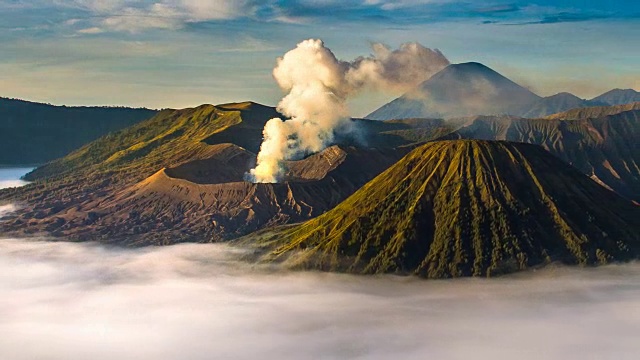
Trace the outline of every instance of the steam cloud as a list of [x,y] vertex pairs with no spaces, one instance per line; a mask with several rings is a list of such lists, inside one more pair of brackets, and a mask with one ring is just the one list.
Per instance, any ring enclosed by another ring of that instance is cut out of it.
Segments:
[[110,248],[89,244],[0,239],[0,359],[24,360],[31,359],[65,360],[104,359],[283,359],[512,359],[533,360],[636,359],[640,350],[640,263],[591,269],[550,268],[532,273],[496,279],[466,279],[450,281],[425,281],[412,278],[388,276],[370,277],[315,273],[296,273],[252,267],[236,259],[243,252],[223,244],[187,244],[168,247],[137,249]]
[[274,118],[266,123],[263,133],[264,138],[257,160],[257,166],[248,173],[249,180],[256,182],[277,182],[282,174],[282,162],[306,154],[321,151],[333,140],[336,131],[350,132],[352,126],[346,101],[363,90],[391,92],[395,93],[410,90],[450,63],[438,50],[428,49],[417,43],[403,44],[398,50],[393,50],[382,44],[373,44],[373,55],[368,57],[360,57],[350,62],[338,60],[331,50],[320,40],[310,39],[300,43],[278,60],[273,75],[281,89],[287,94],[278,105],[278,111],[291,119],[285,120]]

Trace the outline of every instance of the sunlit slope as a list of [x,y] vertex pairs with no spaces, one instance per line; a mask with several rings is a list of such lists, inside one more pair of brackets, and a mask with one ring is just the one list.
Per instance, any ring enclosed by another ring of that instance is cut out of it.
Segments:
[[261,228],[306,220],[329,210],[410,151],[410,147],[401,146],[438,137],[452,130],[440,120],[388,122],[359,121],[354,124],[355,131],[349,135],[335,137],[336,142],[348,145],[332,146],[303,160],[286,162],[285,184],[252,184],[244,182],[244,174],[255,165],[256,153],[261,145],[264,123],[278,115],[274,108],[247,102],[213,106],[205,105],[189,109],[163,111],[155,117],[135,126],[99,139],[67,156],[38,169],[28,177],[36,182],[21,188],[0,190],[0,203],[22,203],[21,209],[9,219],[0,223],[0,232],[15,235],[46,234],[79,240],[95,240],[137,245],[164,244],[186,241],[219,241],[240,236]]
[[[215,106],[207,105],[181,110],[164,110],[154,117],[134,126],[101,138],[64,157],[35,170],[26,177],[34,182],[21,188],[0,190],[0,203],[19,203],[23,205],[12,221],[0,223],[0,232],[20,234],[47,233],[64,235],[69,232],[80,232],[90,238],[95,235],[92,224],[105,213],[104,204],[121,191],[151,176],[164,168],[173,168],[196,161],[216,158],[223,154],[220,147],[210,142],[213,136],[221,143],[235,143],[240,146],[245,145],[255,150],[259,145],[263,124],[276,114],[275,109],[250,102]],[[237,172],[246,171],[247,163],[235,163]],[[245,132],[245,137],[239,138],[235,134]],[[161,223],[162,219],[154,219],[153,227],[155,223]],[[212,169],[220,172],[228,169]]]
[[467,276],[487,276],[515,271],[557,260],[578,264],[596,264],[635,258],[640,248],[640,208],[599,185],[539,147],[534,145],[468,140],[435,142],[419,147],[335,208],[323,215],[300,225],[260,234],[244,241],[254,241],[269,251],[265,259],[271,261],[283,261],[290,267],[359,273],[412,273],[431,278]]
[[[29,181],[54,176],[62,176],[69,173],[92,173],[109,171],[118,172],[120,176],[132,175],[134,177],[150,176],[161,167],[189,160],[207,157],[209,144],[222,143],[232,143],[255,152],[260,143],[262,127],[269,118],[277,116],[277,112],[272,108],[253,103],[239,103],[216,106],[206,105],[180,110],[165,110],[148,120],[119,132],[100,138],[65,157],[54,161],[36,170],[28,176]],[[246,136],[237,136],[241,133]]]

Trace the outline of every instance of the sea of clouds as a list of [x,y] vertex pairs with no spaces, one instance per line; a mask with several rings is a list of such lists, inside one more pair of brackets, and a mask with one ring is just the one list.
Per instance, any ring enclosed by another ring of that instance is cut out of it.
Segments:
[[35,239],[0,239],[0,359],[24,360],[29,359],[72,360],[99,359],[391,359],[637,359],[640,351],[640,264],[615,265],[592,269],[556,267],[503,278],[426,281],[410,277],[382,276],[369,277],[307,272],[289,272],[275,268],[253,266],[240,260],[244,251],[222,244],[194,244],[138,249],[111,248],[89,243],[48,242]]
[[24,186],[27,182],[20,179],[20,177],[24,175],[34,168],[4,168],[0,167],[0,189]]
[[[640,352],[640,263],[586,269],[555,267],[494,279],[469,279],[430,281],[409,277],[385,276],[357,276],[309,272],[290,272],[276,267],[252,265],[243,261],[244,250],[221,244],[188,244],[138,249],[107,247],[90,243],[51,242],[46,239],[0,239],[0,360],[74,360],[270,359],[531,359],[637,359]],[[25,172],[2,169],[0,180],[13,181]],[[16,210],[15,205],[0,205],[0,218]]]

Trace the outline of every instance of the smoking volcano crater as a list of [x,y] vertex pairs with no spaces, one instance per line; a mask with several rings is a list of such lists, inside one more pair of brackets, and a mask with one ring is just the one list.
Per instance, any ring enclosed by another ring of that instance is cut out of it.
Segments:
[[319,215],[334,207],[362,186],[408,153],[409,148],[389,149],[367,149],[336,145],[297,161],[287,161],[282,165],[286,172],[281,183],[253,183],[244,180],[245,173],[255,162],[255,154],[235,144],[213,145],[209,157],[162,169],[144,180],[83,205],[83,208],[94,209],[90,217],[74,208],[64,210],[57,215],[61,226],[50,230],[57,236],[96,240],[136,246],[178,243],[187,241],[206,242],[228,240],[270,226],[302,221]]
[[262,143],[257,158],[256,166],[249,171],[248,176],[253,182],[274,183],[286,177],[284,163],[295,158],[300,154],[320,152],[334,141],[336,130],[349,131],[352,124],[347,101],[364,91],[403,92],[414,87],[448,65],[449,61],[437,50],[433,50],[416,43],[408,43],[395,50],[381,44],[373,44],[373,54],[350,61],[339,60],[331,50],[319,39],[309,39],[302,42],[278,59],[273,74],[275,80],[286,95],[278,104],[277,110],[288,119],[272,118],[265,124]]

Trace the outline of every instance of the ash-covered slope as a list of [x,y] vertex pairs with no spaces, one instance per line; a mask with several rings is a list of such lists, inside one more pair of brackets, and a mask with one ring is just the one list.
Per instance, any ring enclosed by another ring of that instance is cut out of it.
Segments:
[[30,218],[28,232],[40,231],[80,240],[92,240],[131,245],[161,245],[187,241],[204,242],[228,240],[265,227],[307,220],[332,208],[399,159],[408,152],[409,148],[380,150],[333,146],[303,160],[289,162],[286,182],[274,184],[256,184],[243,181],[243,177],[255,159],[255,155],[233,144],[216,144],[208,150],[210,157],[191,161],[169,168],[162,169],[144,180],[122,189],[113,189],[100,196],[94,196],[83,202],[60,209],[49,209],[45,217],[31,212],[3,223],[4,230],[20,231],[23,217]]
[[[0,221],[0,232],[16,234],[32,234],[37,233],[133,244],[156,244],[183,241],[211,241],[232,238],[257,228],[307,219],[331,208],[403,156],[409,150],[400,146],[441,136],[453,130],[441,121],[356,122],[357,131],[353,136],[336,139],[345,146],[329,148],[304,160],[287,163],[287,183],[257,185],[243,182],[244,173],[254,165],[256,152],[260,146],[264,123],[277,114],[275,109],[253,103],[205,105],[190,109],[164,111],[153,118],[125,130],[102,138],[31,173],[28,178],[36,182],[21,188],[0,190],[0,203],[18,202],[25,206],[8,221]],[[380,149],[366,149],[369,145]]]
[[599,185],[538,146],[513,143],[459,140],[434,142],[419,147],[335,208],[325,214],[300,225],[282,228],[253,235],[242,240],[267,249],[264,261],[281,261],[290,267],[358,273],[411,273],[430,278],[469,276],[488,276],[516,271],[559,260],[573,264],[598,264],[636,258],[640,253],[640,208]]
[[79,147],[111,132],[118,131],[156,115],[157,111],[143,108],[109,107],[85,107],[57,106],[14,99],[0,98],[0,164],[5,165],[30,164],[41,164],[65,155]]
[[479,63],[471,62],[450,65],[434,75],[415,90],[387,104],[370,114],[366,118],[376,120],[429,117],[434,118],[445,118],[478,115],[518,114],[525,105],[535,103],[540,97],[489,68]]
[[0,190],[0,204],[20,202],[24,207],[8,221],[0,221],[0,233],[26,234],[41,233],[78,238],[141,244],[148,243],[158,244],[182,241],[205,241],[229,239],[255,229],[307,219],[328,210],[409,151],[404,146],[446,137],[458,138],[505,139],[540,144],[584,173],[630,199],[640,201],[639,151],[636,139],[640,136],[640,125],[638,112],[625,112],[603,118],[575,121],[546,120],[526,120],[509,116],[487,116],[452,120],[426,119],[409,119],[389,121],[357,120],[354,125],[357,131],[349,136],[339,136],[336,141],[341,147],[333,147],[300,161],[287,163],[287,184],[264,185],[242,184],[243,174],[253,166],[265,122],[277,115],[275,109],[253,103],[206,105],[191,109],[164,111],[153,118],[122,131],[103,137],[65,157],[38,169],[28,177],[36,182],[21,188]]

